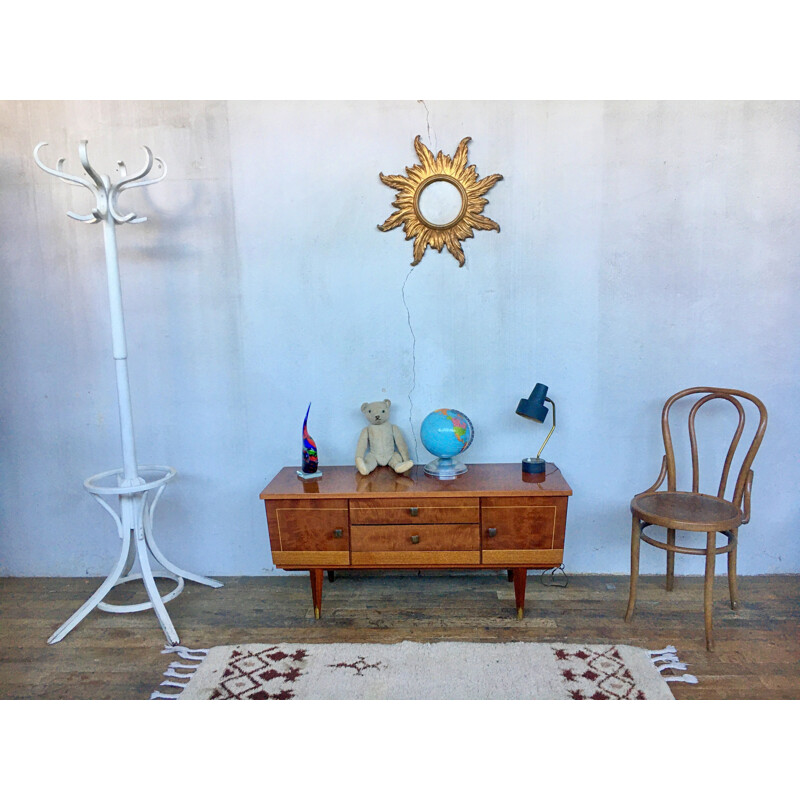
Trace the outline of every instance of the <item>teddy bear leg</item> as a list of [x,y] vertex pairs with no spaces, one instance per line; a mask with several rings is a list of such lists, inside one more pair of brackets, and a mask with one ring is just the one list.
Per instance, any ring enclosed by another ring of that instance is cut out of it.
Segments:
[[377,460],[372,453],[368,453],[362,458],[356,458],[356,466],[361,475],[366,475],[372,472],[377,465]]
[[388,464],[396,473],[401,474],[410,470],[414,462],[410,460],[403,460],[401,455],[396,452],[390,459]]

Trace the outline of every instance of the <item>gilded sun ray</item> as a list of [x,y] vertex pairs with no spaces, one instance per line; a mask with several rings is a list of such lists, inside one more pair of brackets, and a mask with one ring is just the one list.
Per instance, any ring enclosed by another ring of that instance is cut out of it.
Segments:
[[[469,166],[467,148],[471,138],[467,137],[460,142],[453,158],[440,152],[435,156],[421,141],[418,135],[413,142],[420,163],[406,168],[406,175],[379,175],[382,182],[397,191],[396,198],[392,205],[396,210],[377,228],[384,232],[403,226],[406,240],[414,239],[412,267],[419,264],[428,246],[440,253],[445,246],[462,267],[466,261],[461,244],[465,239],[474,237],[474,230],[500,230],[500,225],[482,214],[488,200],[482,196],[504,177],[498,173],[479,180],[474,164]],[[425,189],[438,182],[449,184],[457,189],[460,196],[460,209],[444,222],[432,222],[421,211],[420,200]]]

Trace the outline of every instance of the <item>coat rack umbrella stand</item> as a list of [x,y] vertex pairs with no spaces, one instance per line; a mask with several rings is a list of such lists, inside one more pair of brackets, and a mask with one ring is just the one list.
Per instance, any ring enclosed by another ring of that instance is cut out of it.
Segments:
[[[118,224],[145,222],[146,217],[120,213],[116,205],[122,191],[159,182],[166,176],[166,167],[161,159],[155,158],[145,145],[146,163],[139,173],[128,176],[123,162],[117,162],[121,179],[113,185],[108,175],[100,175],[89,163],[86,139],[79,146],[80,161],[88,178],[70,175],[62,171],[65,158],[60,159],[55,169],[46,166],[39,158],[39,150],[48,144],[42,141],[35,148],[33,154],[36,164],[46,172],[67,182],[88,188],[94,196],[96,205],[88,216],[67,212],[70,218],[87,223],[103,222],[114,360],[116,368],[123,467],[98,474],[85,480],[84,485],[94,498],[114,519],[122,545],[117,563],[99,588],[47,641],[51,644],[61,641],[95,608],[114,613],[130,613],[153,608],[170,646],[178,644],[179,638],[164,605],[182,592],[185,579],[216,588],[223,586],[221,582],[182,570],[167,560],[156,545],[153,534],[153,513],[166,485],[177,473],[172,467],[137,465],[127,364],[127,352],[115,229]],[[125,605],[104,602],[104,598],[115,586],[139,579],[143,581],[150,602]],[[154,578],[165,578],[177,582],[176,587],[162,597]],[[159,164],[160,176],[146,179],[155,163]],[[119,502],[119,512],[107,500],[116,496]],[[153,570],[150,557],[167,571]],[[137,555],[140,572],[131,572]]]

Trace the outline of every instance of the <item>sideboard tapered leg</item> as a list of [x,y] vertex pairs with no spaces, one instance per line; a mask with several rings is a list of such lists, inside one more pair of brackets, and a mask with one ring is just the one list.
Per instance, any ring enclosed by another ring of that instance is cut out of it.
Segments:
[[519,619],[523,618],[524,614],[525,596],[526,590],[527,572],[527,568],[513,568],[513,576],[517,614]]
[[323,585],[323,569],[309,569],[312,593],[312,599],[315,619],[319,619],[321,615],[322,587]]

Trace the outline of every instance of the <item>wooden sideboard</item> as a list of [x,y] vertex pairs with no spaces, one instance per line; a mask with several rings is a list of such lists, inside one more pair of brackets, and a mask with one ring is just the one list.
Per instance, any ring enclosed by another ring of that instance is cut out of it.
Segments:
[[260,494],[265,503],[273,561],[281,569],[310,571],[315,618],[320,617],[324,571],[348,569],[506,569],[513,580],[518,617],[523,617],[527,570],[558,567],[562,565],[568,498],[573,492],[555,465],[548,462],[544,475],[523,475],[520,463],[510,464],[469,464],[467,472],[449,481],[426,476],[421,465],[400,476],[384,466],[363,477],[354,467],[324,467],[321,479],[307,481],[298,477],[296,467],[284,467]]

